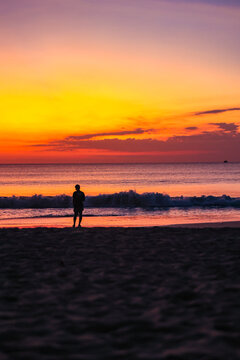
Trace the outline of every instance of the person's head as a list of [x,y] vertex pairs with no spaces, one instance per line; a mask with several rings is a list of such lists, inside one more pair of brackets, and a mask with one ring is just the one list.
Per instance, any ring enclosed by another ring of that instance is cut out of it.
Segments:
[[80,185],[78,183],[76,186],[75,184],[75,188],[77,191],[80,190]]

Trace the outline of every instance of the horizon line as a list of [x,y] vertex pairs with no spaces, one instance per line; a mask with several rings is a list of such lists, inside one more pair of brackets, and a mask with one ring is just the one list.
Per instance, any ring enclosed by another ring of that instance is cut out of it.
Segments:
[[[40,163],[0,163],[0,166],[5,165],[137,165],[141,164],[145,165],[164,164],[217,164],[225,163],[226,159],[225,160],[217,161],[188,161],[158,162],[101,162],[97,163],[93,162],[89,163],[82,163],[78,162],[68,163]],[[233,161],[227,160],[227,163],[240,163],[240,159],[239,161]]]

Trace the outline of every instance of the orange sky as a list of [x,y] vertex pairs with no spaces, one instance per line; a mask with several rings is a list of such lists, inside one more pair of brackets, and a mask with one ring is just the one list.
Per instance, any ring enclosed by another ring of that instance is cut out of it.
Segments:
[[0,163],[77,162],[97,162],[220,161],[227,156],[231,161],[239,161],[240,89],[240,74],[239,61],[240,49],[238,36],[240,29],[240,6],[230,1],[182,1],[124,0],[120,2],[101,1],[53,0],[31,1],[23,0],[20,7],[19,1],[12,1],[11,5],[0,3],[1,22],[0,29],[0,96],[1,110]]

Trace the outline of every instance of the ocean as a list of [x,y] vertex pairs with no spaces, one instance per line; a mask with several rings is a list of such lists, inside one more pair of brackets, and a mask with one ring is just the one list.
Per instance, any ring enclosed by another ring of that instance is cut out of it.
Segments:
[[48,226],[64,227],[72,225],[72,196],[75,184],[79,183],[86,196],[84,214],[82,226],[155,226],[207,222],[240,221],[240,163],[172,163],[170,164],[56,164],[0,165],[0,227],[10,227],[14,226],[23,227]]

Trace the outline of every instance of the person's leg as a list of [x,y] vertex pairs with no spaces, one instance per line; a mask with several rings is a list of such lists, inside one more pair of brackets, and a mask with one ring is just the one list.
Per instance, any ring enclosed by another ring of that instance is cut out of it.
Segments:
[[74,211],[74,218],[73,227],[75,227],[75,225],[77,217],[77,213],[78,212]]
[[79,226],[78,224],[79,228],[81,226],[82,216],[82,211],[79,211]]

